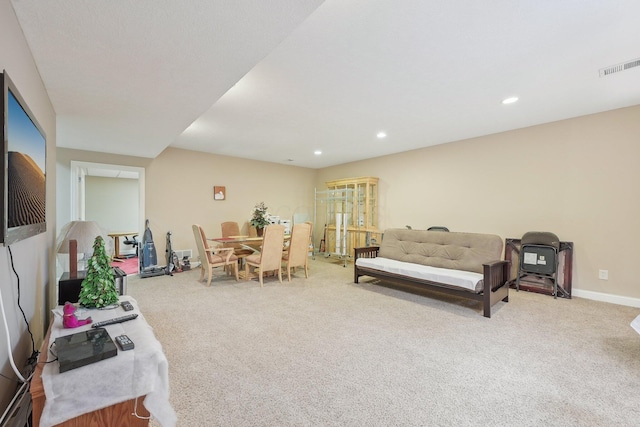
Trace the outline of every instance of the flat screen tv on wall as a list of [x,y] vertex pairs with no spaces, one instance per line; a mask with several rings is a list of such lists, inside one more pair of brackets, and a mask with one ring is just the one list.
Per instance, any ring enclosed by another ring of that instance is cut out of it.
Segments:
[[46,135],[5,70],[1,75],[2,87],[2,118],[3,144],[1,153],[3,172],[0,178],[2,186],[2,230],[0,234],[0,243],[8,245],[46,231]]

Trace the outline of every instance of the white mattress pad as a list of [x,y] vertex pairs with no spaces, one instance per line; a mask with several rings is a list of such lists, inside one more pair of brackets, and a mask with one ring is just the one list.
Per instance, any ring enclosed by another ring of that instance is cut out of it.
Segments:
[[386,272],[414,278],[436,282],[459,287],[475,292],[478,292],[478,284],[484,279],[483,275],[478,273],[460,270],[446,269],[399,261],[387,258],[379,257],[373,258],[359,258],[355,261],[357,266],[362,267],[379,270]]

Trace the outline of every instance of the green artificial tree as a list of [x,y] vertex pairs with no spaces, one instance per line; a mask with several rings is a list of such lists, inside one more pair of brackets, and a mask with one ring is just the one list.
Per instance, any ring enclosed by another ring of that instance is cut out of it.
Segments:
[[115,283],[115,278],[111,264],[111,257],[106,254],[104,242],[102,236],[96,236],[93,247],[94,251],[88,262],[86,277],[83,281],[79,297],[79,302],[82,306],[99,308],[111,305],[117,303],[119,298]]

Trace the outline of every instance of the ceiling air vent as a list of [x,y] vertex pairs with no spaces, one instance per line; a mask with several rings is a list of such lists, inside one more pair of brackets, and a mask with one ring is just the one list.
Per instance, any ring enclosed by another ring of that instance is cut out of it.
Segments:
[[599,70],[600,77],[602,77],[615,73],[622,71],[628,70],[628,69],[640,66],[640,58],[605,68]]

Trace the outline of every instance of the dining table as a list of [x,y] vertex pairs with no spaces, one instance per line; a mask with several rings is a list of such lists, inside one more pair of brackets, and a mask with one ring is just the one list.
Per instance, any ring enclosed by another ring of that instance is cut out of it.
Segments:
[[[245,235],[239,235],[237,236],[220,237],[212,238],[207,238],[207,240],[219,243],[228,244],[239,244],[246,249],[250,249],[255,252],[259,252],[259,248],[264,240],[262,236],[253,237]],[[290,240],[291,235],[285,235],[284,240],[286,241]]]
[[226,244],[239,244],[242,248],[251,250],[255,252],[260,252],[259,249],[262,243],[264,237],[253,237],[242,235],[237,236],[233,236],[212,238],[207,238],[207,240],[219,243]]
[[[207,240],[214,242],[225,244],[238,244],[244,249],[252,250],[255,253],[259,253],[263,240],[263,236],[256,236],[238,235],[236,236],[232,236],[211,238],[207,238]],[[283,236],[286,243],[291,238],[291,234]],[[244,279],[245,277],[244,271],[240,271],[239,276]],[[254,278],[258,276],[253,275],[255,274],[250,274],[250,278]]]

